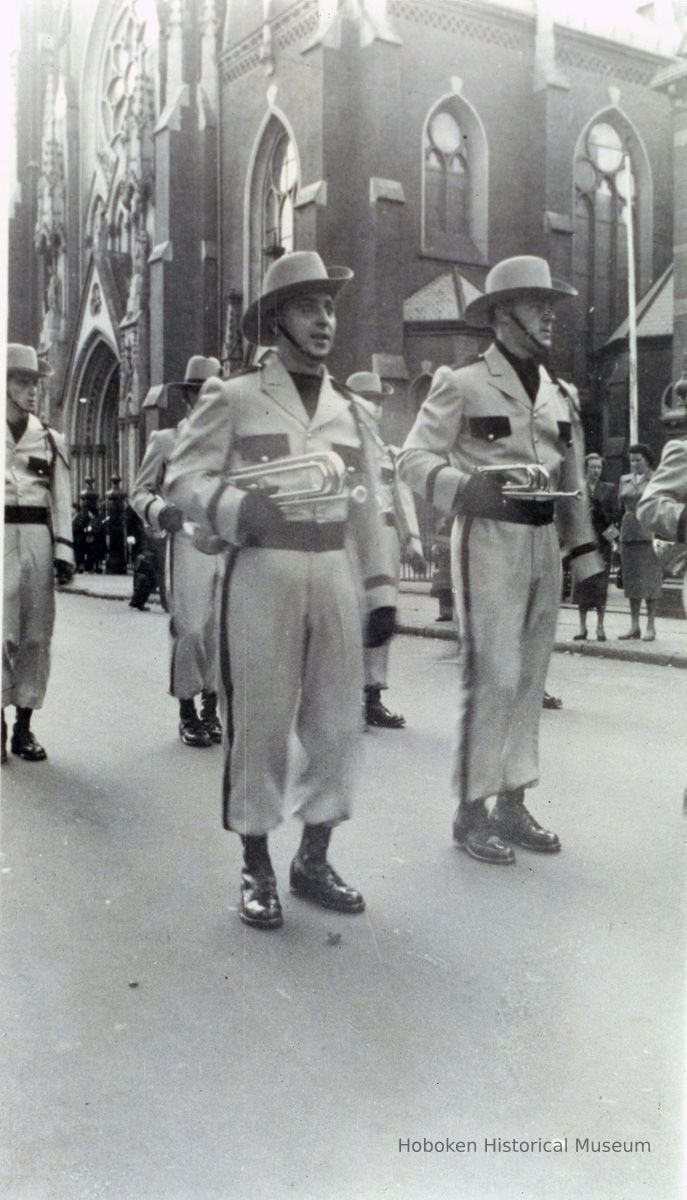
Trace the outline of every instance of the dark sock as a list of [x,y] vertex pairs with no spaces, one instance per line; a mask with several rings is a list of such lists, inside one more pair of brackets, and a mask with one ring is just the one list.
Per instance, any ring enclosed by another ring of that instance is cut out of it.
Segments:
[[271,870],[272,866],[268,848],[268,835],[242,835],[241,839],[244,849],[244,860],[247,870],[252,873],[258,870],[266,868]]
[[16,719],[15,726],[17,731],[28,732],[30,725],[31,718],[33,710],[30,708],[26,708],[16,707]]
[[180,717],[182,721],[185,721],[193,718],[197,716],[194,700],[195,699],[191,698],[190,699],[180,700],[179,703]]

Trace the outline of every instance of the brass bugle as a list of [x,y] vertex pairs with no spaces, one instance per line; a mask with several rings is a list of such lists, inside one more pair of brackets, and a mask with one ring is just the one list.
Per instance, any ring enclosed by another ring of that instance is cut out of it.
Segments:
[[367,489],[361,483],[349,488],[350,479],[355,469],[347,468],[341,456],[333,451],[321,451],[294,457],[278,459],[245,467],[229,473],[225,478],[231,485],[246,491],[261,489],[267,490],[271,500],[281,508],[286,509],[308,503],[324,504],[338,502],[347,497],[355,504],[363,504],[367,497]]
[[535,501],[545,501],[563,498],[573,498],[580,500],[583,494],[581,489],[573,491],[552,491],[549,472],[542,464],[534,463],[501,464],[477,467],[478,474],[487,474],[520,471],[525,472],[525,480],[521,483],[510,481],[503,483],[502,494],[505,498]]

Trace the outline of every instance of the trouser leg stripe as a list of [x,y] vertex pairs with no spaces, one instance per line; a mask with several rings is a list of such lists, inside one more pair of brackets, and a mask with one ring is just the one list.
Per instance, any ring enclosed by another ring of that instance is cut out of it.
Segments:
[[228,634],[229,592],[231,578],[238,553],[236,549],[228,554],[224,577],[221,601],[219,639],[219,670],[226,697],[226,722],[225,735],[227,740],[222,783],[223,825],[226,830],[232,830],[230,820],[231,778],[231,756],[234,737],[233,704],[233,692]]
[[474,663],[474,648],[471,612],[470,571],[469,540],[472,526],[472,518],[467,517],[464,522],[460,537],[459,558],[464,617],[462,634],[462,670],[464,694],[464,709],[461,727],[460,743],[458,749],[460,769],[459,782],[459,803],[464,804],[468,799],[468,776],[471,720],[472,716],[472,690]]

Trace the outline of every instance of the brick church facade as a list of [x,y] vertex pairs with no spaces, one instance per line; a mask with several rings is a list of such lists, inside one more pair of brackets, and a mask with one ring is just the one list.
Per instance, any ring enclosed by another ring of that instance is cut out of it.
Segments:
[[9,339],[37,344],[55,371],[45,383],[45,413],[66,432],[72,450],[75,493],[90,474],[102,493],[116,470],[128,491],[150,430],[180,417],[163,385],[181,377],[191,353],[218,354],[228,375],[252,352],[240,339],[240,314],[257,294],[266,266],[285,249],[317,248],[326,262],[352,266],[356,280],[341,298],[334,373],[343,380],[352,370],[377,369],[396,389],[384,415],[387,437],[402,440],[438,364],[466,362],[486,344],[489,332],[468,329],[461,314],[494,262],[513,253],[543,254],[556,274],[575,283],[581,295],[560,318],[553,369],[576,383],[582,395],[589,445],[607,452],[612,473],[619,473],[627,443],[626,340],[629,210],[640,306],[662,295],[664,316],[640,345],[640,437],[659,449],[667,434],[662,406],[676,377],[665,287],[673,262],[673,128],[679,106],[671,86],[679,48],[647,16],[634,18],[627,30],[579,27],[539,0],[228,0],[35,0],[23,8],[15,72],[16,179],[10,212]]

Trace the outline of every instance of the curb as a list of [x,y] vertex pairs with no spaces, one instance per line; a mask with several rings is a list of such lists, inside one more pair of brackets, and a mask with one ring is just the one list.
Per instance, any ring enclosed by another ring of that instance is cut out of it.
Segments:
[[[639,652],[630,648],[609,646],[606,642],[600,644],[587,642],[574,644],[568,641],[555,641],[554,652],[609,659],[683,669],[687,669],[687,655],[654,651]],[[426,626],[402,624],[396,626],[396,634],[436,640],[458,641],[455,631],[448,628],[437,628],[433,625]],[[131,597],[108,593],[95,593],[84,587],[76,587],[70,585],[55,589],[62,593],[87,596],[98,599],[127,603]],[[151,597],[148,602],[151,611],[165,612],[159,600]]]
[[[687,669],[687,656],[678,654],[655,651],[638,652],[630,648],[584,643],[578,645],[567,641],[555,641],[554,652],[617,660],[683,669]],[[442,640],[458,641],[455,632],[448,629],[437,629],[432,626],[415,626],[400,624],[395,628],[398,634]]]

